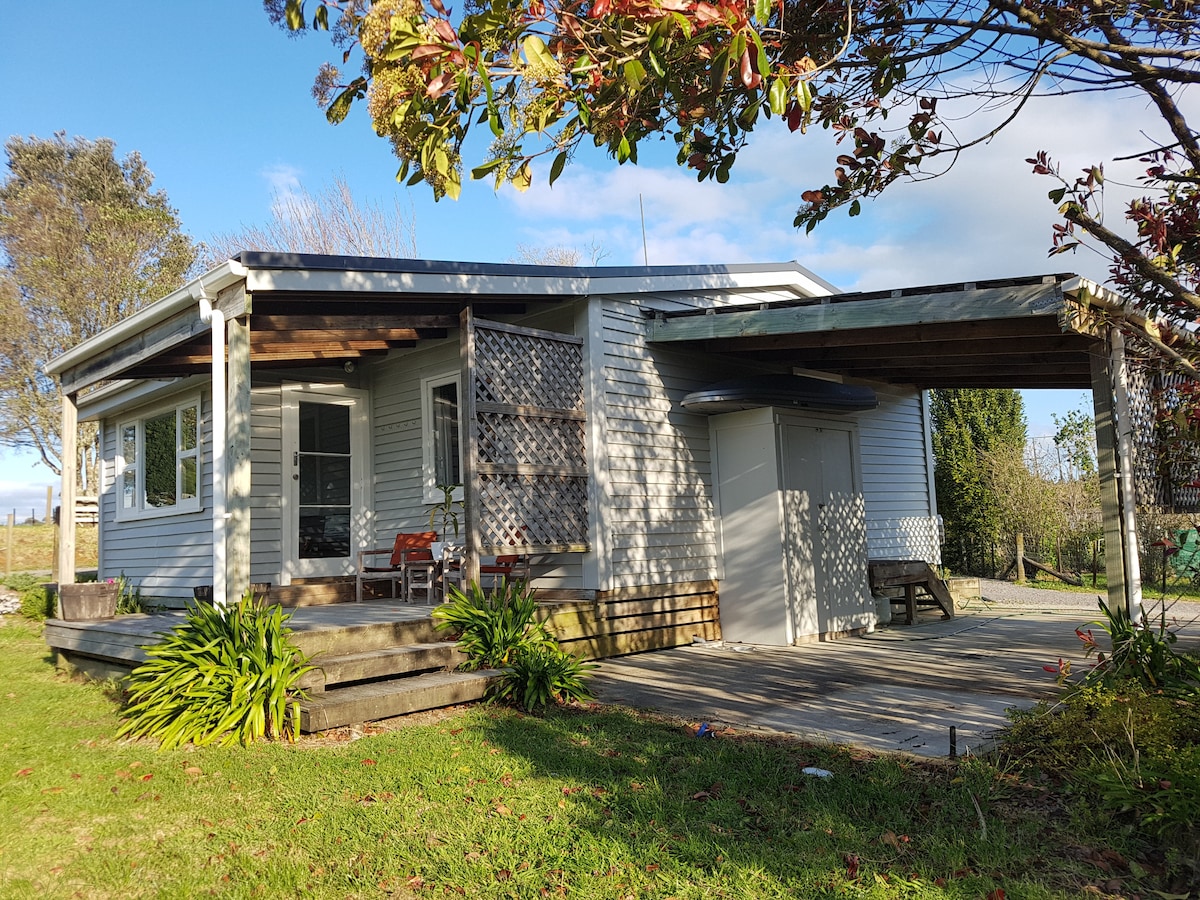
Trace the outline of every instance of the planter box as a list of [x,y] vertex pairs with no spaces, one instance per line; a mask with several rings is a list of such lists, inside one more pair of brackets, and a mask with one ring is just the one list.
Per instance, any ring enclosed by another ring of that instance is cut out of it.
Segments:
[[119,592],[119,584],[99,583],[64,584],[59,586],[58,593],[59,616],[62,620],[71,621],[110,619],[115,616]]

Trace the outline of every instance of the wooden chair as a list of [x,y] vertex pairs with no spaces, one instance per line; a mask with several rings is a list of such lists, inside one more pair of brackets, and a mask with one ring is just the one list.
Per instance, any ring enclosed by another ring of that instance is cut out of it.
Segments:
[[[409,603],[413,600],[412,588],[424,589],[428,597],[436,575],[437,564],[433,557],[431,546],[437,538],[436,532],[415,533],[398,533],[393,547],[360,551],[356,579],[356,601],[361,602],[363,598],[363,586],[366,581],[390,581],[392,586],[392,597]],[[388,566],[367,566],[366,557],[390,554]]]
[[530,581],[530,557],[526,554],[508,554],[495,557],[493,563],[480,563],[479,572],[481,585],[486,576],[492,576],[492,589],[497,587],[502,579],[526,582]]

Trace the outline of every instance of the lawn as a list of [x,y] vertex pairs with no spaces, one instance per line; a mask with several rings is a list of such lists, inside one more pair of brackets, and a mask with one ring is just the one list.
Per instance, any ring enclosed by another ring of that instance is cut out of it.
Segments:
[[[6,616],[0,620],[0,707],[6,724],[0,746],[0,895],[6,898],[306,897],[853,898],[1064,898],[1119,894],[1130,871],[1142,872],[1130,834],[1049,788],[981,760],[933,764],[740,734],[698,739],[686,724],[608,708],[556,712],[540,718],[486,705],[351,739],[345,735],[243,748],[157,752],[152,744],[113,741],[118,709],[104,686],[67,681],[54,673],[38,625]],[[831,779],[803,773],[811,765],[832,772]]]

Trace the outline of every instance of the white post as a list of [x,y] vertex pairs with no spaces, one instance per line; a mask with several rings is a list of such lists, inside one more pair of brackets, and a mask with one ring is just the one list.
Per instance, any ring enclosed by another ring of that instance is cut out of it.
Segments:
[[75,394],[62,393],[61,451],[61,476],[60,513],[57,574],[59,584],[74,584],[76,574],[75,561],[76,535],[75,509],[76,501],[78,412]]
[[1122,544],[1125,564],[1127,609],[1132,623],[1141,623],[1143,613],[1139,555],[1136,528],[1136,501],[1132,472],[1134,460],[1128,377],[1124,351],[1124,338],[1119,328],[1111,328],[1111,362],[1113,374],[1114,404],[1116,413],[1118,472],[1123,534]]
[[210,325],[211,343],[212,474],[213,496],[212,525],[212,561],[213,601],[220,609],[228,605],[226,558],[226,430],[227,410],[225,356],[225,321],[223,313],[213,307],[211,297],[198,279],[193,286],[193,295],[198,300],[200,320]]

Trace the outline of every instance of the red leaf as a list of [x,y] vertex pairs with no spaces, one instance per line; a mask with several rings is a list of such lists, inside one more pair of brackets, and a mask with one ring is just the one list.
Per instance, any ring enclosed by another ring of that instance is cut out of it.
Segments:
[[437,19],[434,23],[434,30],[436,34],[448,43],[454,43],[457,39],[457,35],[452,25],[447,21],[443,19]]
[[847,854],[844,858],[847,868],[847,876],[852,879],[857,878],[859,869],[859,859],[856,854]]
[[15,777],[26,777],[31,774],[35,770],[31,767],[19,770],[15,773]]
[[600,18],[606,15],[610,12],[611,6],[610,0],[595,0],[591,7],[590,18]]
[[376,765],[376,761],[374,759],[366,758],[361,760],[361,764],[365,766],[372,766]]
[[997,888],[987,894],[985,900],[1005,900],[1006,894],[1002,888]]

